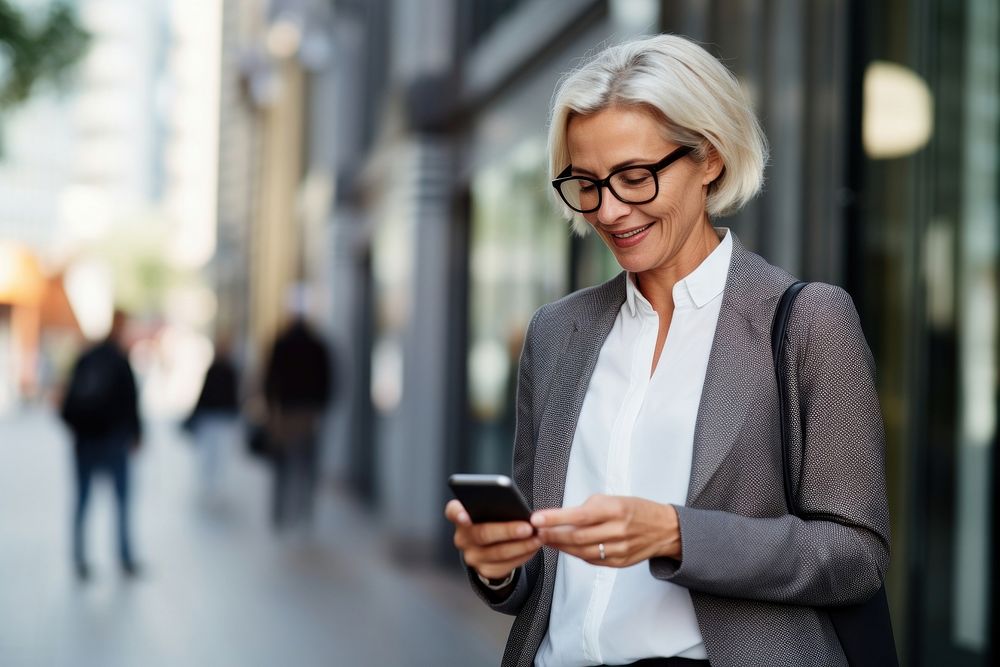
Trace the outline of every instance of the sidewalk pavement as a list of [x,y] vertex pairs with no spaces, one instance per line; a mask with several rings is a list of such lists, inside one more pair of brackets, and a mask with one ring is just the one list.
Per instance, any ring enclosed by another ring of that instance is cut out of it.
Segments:
[[386,539],[371,516],[347,494],[323,491],[312,533],[274,537],[267,522],[268,479],[262,466],[233,451],[214,494],[206,495],[199,485],[197,458],[189,441],[169,425],[152,426],[134,467],[133,528],[134,548],[145,569],[142,577],[132,582],[121,576],[114,561],[113,500],[109,483],[97,485],[91,497],[88,543],[93,579],[85,584],[74,580],[69,560],[70,462],[68,436],[50,411],[32,407],[0,420],[0,665],[18,667],[240,666],[465,666],[498,664],[511,618],[489,612],[468,588],[458,568],[405,567],[389,556]]

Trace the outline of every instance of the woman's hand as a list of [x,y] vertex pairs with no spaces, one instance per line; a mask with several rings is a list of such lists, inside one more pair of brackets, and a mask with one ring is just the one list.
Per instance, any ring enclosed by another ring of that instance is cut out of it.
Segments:
[[681,560],[681,545],[678,515],[673,506],[635,497],[593,495],[582,506],[536,511],[530,520],[537,529],[542,542],[595,565],[624,568],[660,555]]
[[457,500],[452,500],[446,505],[445,516],[455,525],[454,544],[462,552],[465,563],[471,567],[483,577],[490,579],[503,579],[518,567],[531,559],[541,546],[541,541],[535,536],[533,527],[527,521],[500,522],[473,524],[461,503]]

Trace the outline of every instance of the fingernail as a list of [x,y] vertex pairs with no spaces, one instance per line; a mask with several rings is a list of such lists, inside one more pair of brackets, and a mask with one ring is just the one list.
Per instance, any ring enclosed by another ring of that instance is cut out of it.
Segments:
[[521,537],[526,537],[530,536],[533,532],[532,528],[527,525],[523,525],[518,527],[518,535]]
[[469,516],[465,513],[464,512],[459,514],[457,518],[460,523],[467,524],[470,522]]
[[544,525],[545,521],[543,516],[537,514],[531,515],[531,523],[535,526],[540,526]]

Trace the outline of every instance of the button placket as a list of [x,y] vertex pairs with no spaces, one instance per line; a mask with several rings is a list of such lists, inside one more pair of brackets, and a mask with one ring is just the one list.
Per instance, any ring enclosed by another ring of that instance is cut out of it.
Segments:
[[[629,386],[611,432],[606,468],[606,493],[610,495],[628,495],[631,489],[630,476],[631,441],[636,421],[644,401],[650,380],[648,370],[654,350],[659,317],[647,304],[641,304],[636,314],[641,318],[640,327],[630,365]],[[594,579],[591,595],[582,629],[584,649],[589,659],[602,663],[600,647],[600,630],[611,596],[617,576],[617,570],[599,566]]]

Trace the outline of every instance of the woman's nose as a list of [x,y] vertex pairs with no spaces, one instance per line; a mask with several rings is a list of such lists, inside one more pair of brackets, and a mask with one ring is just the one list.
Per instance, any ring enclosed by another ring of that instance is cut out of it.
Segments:
[[618,199],[610,190],[609,186],[604,186],[602,193],[600,208],[597,211],[597,218],[600,223],[606,225],[612,224],[628,213],[631,207]]

